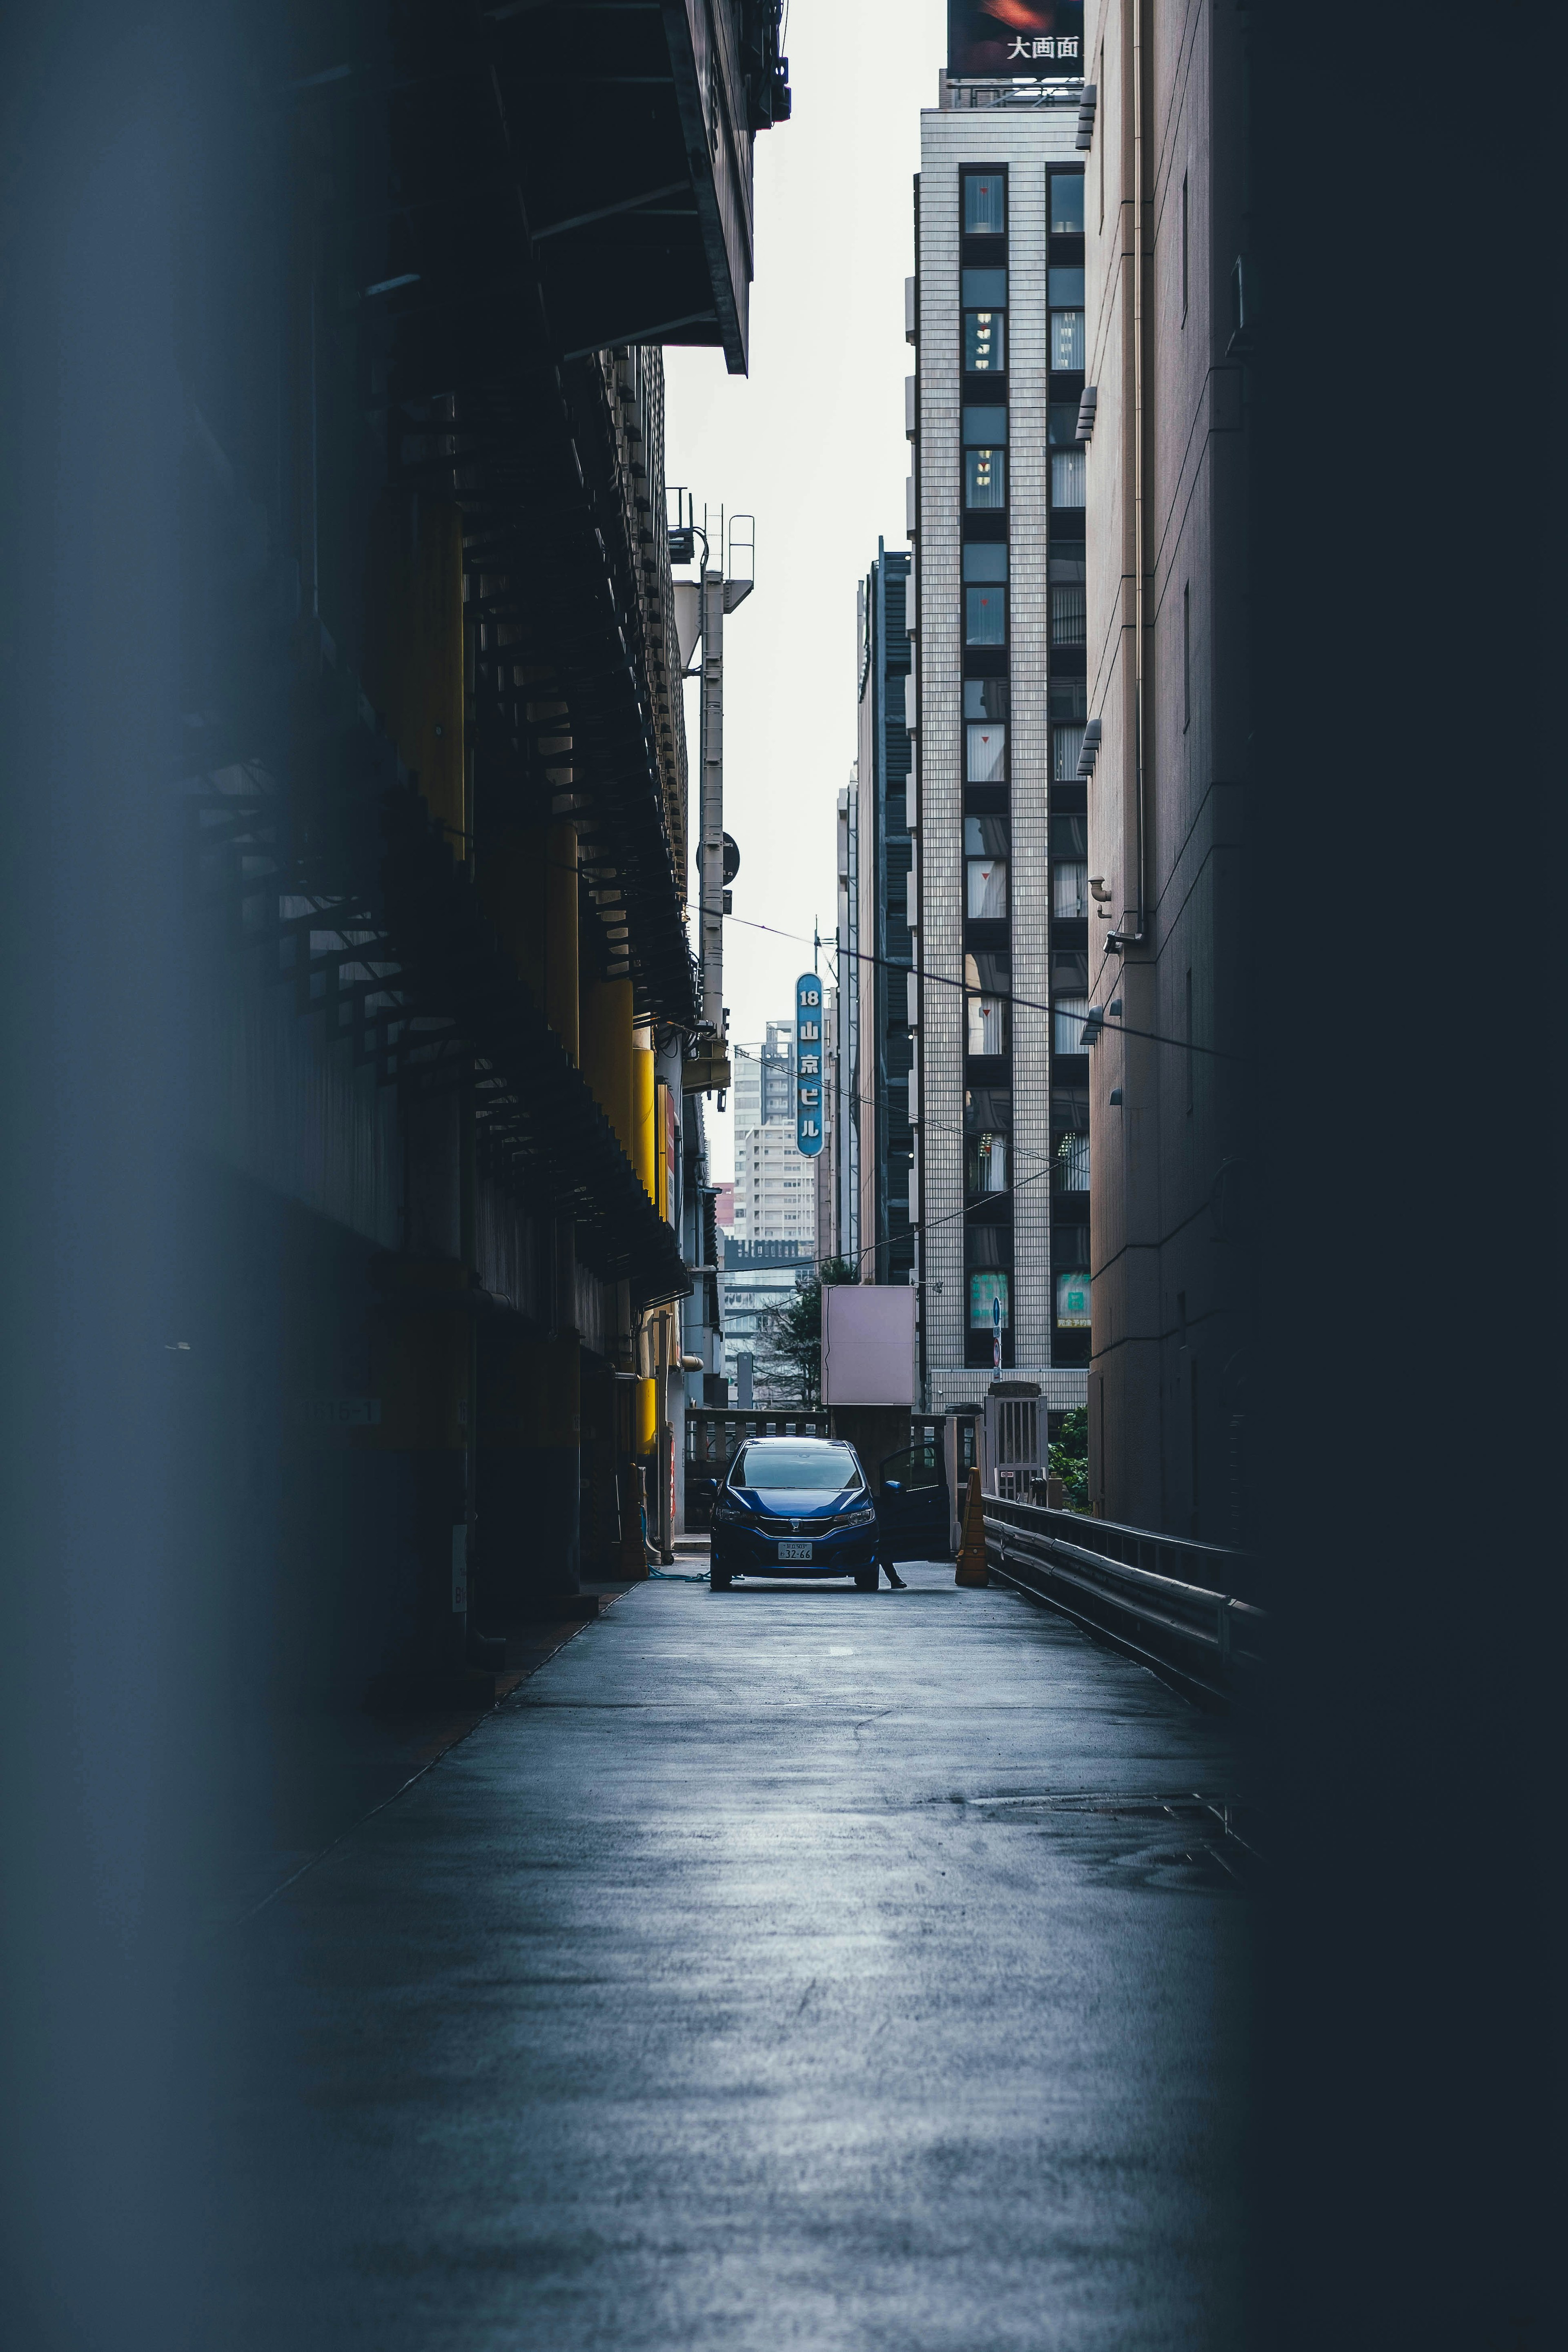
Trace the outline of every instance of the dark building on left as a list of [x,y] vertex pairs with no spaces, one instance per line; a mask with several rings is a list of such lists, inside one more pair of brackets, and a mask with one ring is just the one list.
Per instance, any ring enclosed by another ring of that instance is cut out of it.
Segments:
[[[8,667],[39,825],[17,845],[53,889],[51,1040],[26,1176],[56,1310],[33,1358],[40,1394],[88,1398],[131,1482],[111,1522],[83,1504],[75,1574],[134,1580],[143,1548],[175,1588],[187,1571],[255,1684],[301,1706],[471,1686],[506,1622],[571,1600],[584,1575],[636,1571],[669,1531],[671,1387],[691,1357],[693,1262],[704,1260],[700,1097],[727,1077],[724,1037],[704,1030],[686,925],[692,841],[663,467],[664,342],[710,343],[746,366],[753,135],[789,112],[777,0],[705,0],[618,10],[348,5],[167,11],[133,40],[108,31],[82,84],[41,45],[22,88],[39,140],[21,179],[23,267],[9,278],[46,364],[11,400],[8,427],[63,454],[29,481],[13,520],[41,563],[6,586]],[[60,659],[81,625],[100,654]]]

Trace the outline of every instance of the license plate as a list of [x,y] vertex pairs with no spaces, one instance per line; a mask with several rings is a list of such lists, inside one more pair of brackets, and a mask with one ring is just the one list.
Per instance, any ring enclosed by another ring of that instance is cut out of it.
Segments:
[[779,1542],[778,1554],[781,1562],[808,1562],[813,1559],[814,1547],[811,1541],[786,1541]]

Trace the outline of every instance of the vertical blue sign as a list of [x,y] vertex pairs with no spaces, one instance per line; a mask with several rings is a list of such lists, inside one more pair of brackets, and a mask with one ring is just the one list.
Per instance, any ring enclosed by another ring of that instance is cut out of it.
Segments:
[[795,1074],[797,1150],[805,1156],[820,1155],[824,1141],[823,1094],[824,1053],[822,982],[816,973],[800,975],[795,985]]

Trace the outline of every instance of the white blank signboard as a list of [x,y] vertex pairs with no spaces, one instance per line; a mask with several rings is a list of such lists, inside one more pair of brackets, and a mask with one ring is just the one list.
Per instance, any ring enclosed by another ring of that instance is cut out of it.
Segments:
[[915,1316],[917,1294],[913,1287],[847,1284],[825,1286],[822,1292],[822,1395],[827,1405],[869,1404],[913,1407],[915,1400]]

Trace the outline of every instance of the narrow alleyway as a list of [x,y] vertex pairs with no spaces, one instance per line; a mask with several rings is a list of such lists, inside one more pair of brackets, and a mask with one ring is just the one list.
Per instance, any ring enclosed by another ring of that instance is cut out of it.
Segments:
[[958,1591],[950,1569],[913,1568],[909,1595],[657,1581],[626,1593],[402,1798],[375,1815],[243,1927],[256,2039],[240,2134],[253,2178],[255,2336],[268,2347],[708,2352],[1186,2347],[1216,2352],[1236,2340],[1247,1858],[1201,1802],[1233,1790],[1228,1734],[1142,1671],[1008,1591]]

